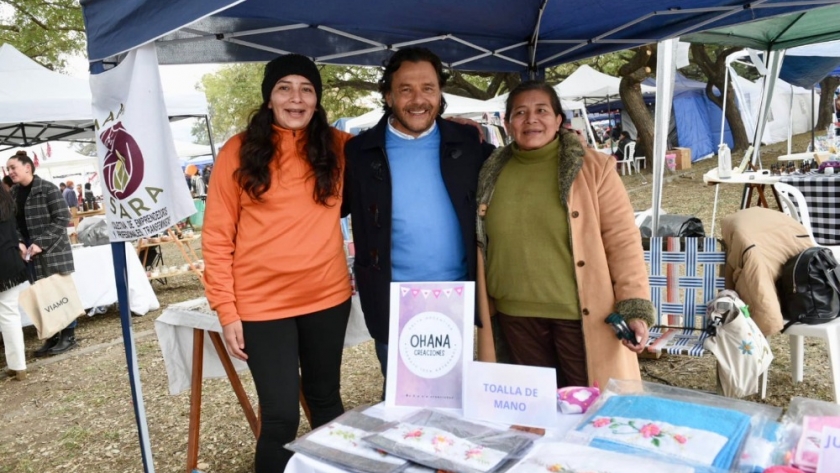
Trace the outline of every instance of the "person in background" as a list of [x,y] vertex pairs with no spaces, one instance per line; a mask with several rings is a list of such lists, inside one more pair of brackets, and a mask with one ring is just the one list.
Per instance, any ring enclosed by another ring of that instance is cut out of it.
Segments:
[[[520,84],[507,96],[505,124],[513,142],[493,154],[483,166],[479,180],[477,239],[486,259],[486,291],[494,306],[505,344],[515,364],[556,368],[558,387],[598,384],[604,387],[609,379],[641,379],[636,355],[643,350],[654,315],[640,237],[629,198],[609,156],[581,146],[576,135],[562,129],[564,115],[556,91],[546,83],[531,81]],[[638,345],[619,340],[605,320],[613,312],[618,313],[636,335]]]
[[616,151],[615,152],[615,156],[617,160],[624,160],[624,152],[627,145],[633,141],[628,131],[622,131],[620,134],[620,138],[618,142]]
[[5,349],[5,355],[7,367],[7,375],[22,382],[26,377],[25,347],[18,298],[23,287],[23,283],[27,281],[26,266],[23,258],[26,252],[26,247],[19,242],[15,219],[15,201],[5,186],[0,186],[0,331]]
[[206,189],[204,181],[200,173],[196,173],[192,178],[192,182],[193,196],[196,198],[202,198],[206,197]]
[[84,202],[84,195],[81,184],[77,184],[75,188],[76,192],[78,207],[82,207]]
[[[74,262],[69,237],[66,230],[71,218],[66,199],[61,196],[58,187],[34,174],[35,165],[24,151],[19,151],[7,161],[7,170],[15,185],[10,189],[16,205],[16,219],[19,241],[23,244],[30,259],[29,267],[31,279],[35,281],[57,274],[71,274],[74,270]],[[77,346],[75,335],[76,320],[48,340],[34,353],[36,357],[61,354]],[[72,183],[68,183],[68,188],[64,190],[75,197]]]
[[9,175],[4,175],[2,179],[2,185],[4,186],[6,190],[10,190],[14,183]]
[[209,188],[210,181],[210,177],[212,172],[213,166],[211,165],[207,165],[202,171],[202,178],[204,182],[205,188],[205,189]]
[[94,210],[97,208],[95,196],[92,190],[92,187],[90,183],[85,183],[84,188],[84,201],[88,210]]
[[67,181],[65,189],[61,193],[66,204],[70,208],[78,208],[78,198],[76,193],[74,190],[74,185],[73,181]]
[[64,182],[60,182],[62,183],[59,183],[59,190],[62,194],[63,197],[64,191],[67,187],[65,183]]
[[206,295],[220,320],[229,354],[247,362],[252,373],[261,410],[261,432],[256,446],[255,463],[257,473],[282,472],[293,453],[283,447],[298,435],[300,387],[310,410],[313,430],[344,413],[340,392],[340,373],[344,338],[350,310],[351,289],[340,224],[345,143],[352,135],[330,128],[322,102],[322,82],[317,66],[305,56],[290,54],[274,59],[266,65],[262,85],[262,104],[251,118],[246,130],[230,139],[221,150],[207,201],[202,240],[205,261]]
[[408,47],[395,52],[386,63],[379,85],[385,113],[377,125],[350,140],[346,148],[347,166],[343,214],[351,213],[355,250],[354,269],[366,325],[374,341],[383,376],[387,374],[387,357],[389,338],[390,283],[404,281],[475,281],[477,254],[475,244],[475,194],[478,172],[494,146],[482,142],[477,128],[441,118],[446,105],[442,92],[447,80],[440,58],[426,48]]

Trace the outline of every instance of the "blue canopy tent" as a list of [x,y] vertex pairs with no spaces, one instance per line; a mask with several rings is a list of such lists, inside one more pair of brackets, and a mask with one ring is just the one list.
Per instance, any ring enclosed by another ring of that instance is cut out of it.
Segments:
[[[265,61],[289,52],[301,53],[325,64],[381,65],[393,50],[410,45],[423,45],[435,51],[449,67],[477,71],[513,71],[538,77],[545,67],[701,31],[809,9],[837,2],[833,0],[643,0],[628,2],[593,2],[586,0],[523,0],[516,2],[504,0],[429,0],[421,2],[386,0],[351,2],[332,0],[171,0],[164,2],[153,0],[81,0],[86,28],[88,55],[93,73],[101,73],[108,63],[119,62],[123,53],[154,40],[160,64]],[[128,308],[124,245],[112,244],[120,300],[121,316],[144,470],[154,472],[132,339]],[[654,146],[654,170],[664,160],[664,140]],[[672,53],[661,53],[658,67],[673,67]],[[668,81],[662,80],[660,97],[671,95]],[[662,178],[654,175],[654,208],[658,208],[656,189]],[[668,121],[657,115],[657,126]]]

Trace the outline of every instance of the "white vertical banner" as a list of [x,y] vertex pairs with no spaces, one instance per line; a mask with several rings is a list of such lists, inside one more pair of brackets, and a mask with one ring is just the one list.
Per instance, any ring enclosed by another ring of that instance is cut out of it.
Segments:
[[131,51],[121,63],[112,69],[90,77],[97,148],[102,176],[101,182],[111,242],[129,241],[162,232],[195,212],[195,207],[178,162],[164,101],[155,46],[150,44]]

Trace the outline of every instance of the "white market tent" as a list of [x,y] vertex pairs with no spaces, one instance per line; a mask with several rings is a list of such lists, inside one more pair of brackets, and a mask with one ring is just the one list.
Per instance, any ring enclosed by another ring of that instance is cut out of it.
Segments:
[[[582,65],[558,85],[554,87],[561,99],[577,100],[592,99],[602,100],[612,96],[615,97],[619,95],[620,78],[599,72],[587,65]],[[641,87],[642,93],[655,93],[657,88],[642,84]]]
[[[504,105],[502,104],[501,108],[495,103],[444,93],[443,95],[447,104],[443,117],[462,116],[470,116],[481,115],[484,113],[492,113],[504,111]],[[381,108],[377,108],[360,116],[344,121],[342,130],[349,132],[354,129],[363,130],[374,126],[380,120],[384,113]]]
[[[0,49],[0,150],[23,146],[28,146],[53,140],[86,140],[92,138],[93,124],[90,87],[87,79],[69,76],[45,68],[8,44],[1,44]],[[191,117],[206,117],[208,113],[206,97],[198,92],[176,94],[164,94],[169,120]]]

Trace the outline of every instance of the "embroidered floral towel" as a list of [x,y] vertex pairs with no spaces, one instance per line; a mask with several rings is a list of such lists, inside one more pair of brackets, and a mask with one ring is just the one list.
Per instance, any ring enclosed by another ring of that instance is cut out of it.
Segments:
[[531,446],[534,436],[522,432],[496,429],[469,422],[431,410],[422,410],[376,434],[363,439],[374,447],[431,468],[462,473],[491,473],[506,465],[508,459],[521,453]]
[[581,432],[594,437],[592,446],[624,453],[637,454],[651,453],[666,458],[678,459],[695,465],[730,470],[749,432],[750,416],[737,411],[650,396],[628,395],[616,395],[609,398],[594,416],[576,429]]
[[402,470],[410,463],[405,460],[374,449],[360,440],[381,428],[387,423],[382,420],[368,416],[356,411],[350,411],[333,421],[285,446],[290,450],[302,453],[343,469],[364,473],[394,473]]
[[688,466],[680,466],[668,464],[647,458],[602,450],[582,445],[562,442],[538,444],[522,461],[509,470],[510,473],[585,473],[693,473],[694,469]]

